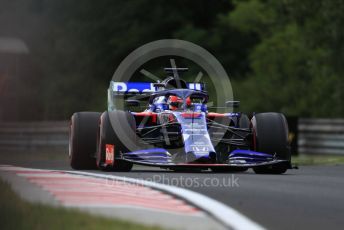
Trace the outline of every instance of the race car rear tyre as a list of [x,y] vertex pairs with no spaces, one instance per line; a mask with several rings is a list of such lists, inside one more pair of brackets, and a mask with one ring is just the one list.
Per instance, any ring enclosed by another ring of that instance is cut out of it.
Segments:
[[275,159],[281,160],[285,160],[289,163],[267,166],[263,167],[259,167],[253,168],[254,172],[258,174],[281,174],[286,172],[290,165],[291,157],[290,148],[288,142],[288,126],[287,121],[284,115],[279,113],[261,113],[253,116],[252,120],[253,142],[253,147],[255,151],[260,152],[267,153],[275,156]]
[[[250,120],[246,114],[242,113],[239,119],[239,125],[238,123],[239,128],[248,129],[250,129],[251,125],[251,121]],[[242,131],[238,131],[238,133],[245,137],[248,137],[249,133],[247,132]],[[243,147],[241,148],[238,149],[245,149],[249,150],[249,147]]]
[[[135,134],[136,125],[134,117],[129,112],[121,111],[113,111],[111,112],[105,112],[101,115],[98,132],[98,137],[97,152],[96,156],[98,169],[99,168],[103,170],[120,171],[130,171],[133,165],[132,163],[119,159],[121,153],[129,152],[129,150],[125,144],[121,140],[118,135],[113,128],[118,128],[120,127],[120,124],[128,124],[127,129],[121,129],[121,135],[125,136],[131,140],[136,140],[136,132]],[[115,123],[109,120],[116,121],[117,125]],[[114,127],[111,124],[113,123]]]
[[239,120],[239,128],[248,128],[246,129],[250,128],[251,123],[250,120],[246,114],[242,114]]
[[81,170],[94,169],[96,168],[96,161],[94,156],[96,151],[97,145],[97,132],[99,120],[101,113],[95,112],[79,112],[73,114],[71,118],[69,137],[69,156],[70,164],[73,169]]

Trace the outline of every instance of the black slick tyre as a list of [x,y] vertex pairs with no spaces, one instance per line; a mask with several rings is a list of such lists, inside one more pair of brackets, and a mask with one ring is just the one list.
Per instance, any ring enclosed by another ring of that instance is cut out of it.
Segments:
[[253,116],[252,120],[253,142],[254,150],[258,152],[267,153],[273,155],[276,159],[280,160],[284,160],[287,162],[280,164],[253,168],[254,172],[260,174],[281,174],[285,173],[290,166],[290,162],[291,158],[290,149],[288,142],[288,125],[286,119],[284,115],[279,113],[261,113]]
[[101,113],[95,112],[79,112],[73,114],[71,118],[69,137],[69,154],[70,166],[74,169],[80,170],[95,169],[96,165],[95,155],[97,147],[97,133],[99,120]]
[[[124,111],[113,111],[111,112],[105,112],[101,115],[98,132],[98,137],[97,152],[96,156],[98,169],[99,168],[103,170],[118,171],[130,171],[133,165],[132,163],[125,161],[121,159],[121,154],[131,151],[127,148],[127,143],[123,143],[124,137],[132,141],[136,140],[136,135],[135,131],[136,127],[135,120],[132,114],[128,112]],[[114,128],[121,130],[115,133]],[[120,134],[122,138],[119,137]]]

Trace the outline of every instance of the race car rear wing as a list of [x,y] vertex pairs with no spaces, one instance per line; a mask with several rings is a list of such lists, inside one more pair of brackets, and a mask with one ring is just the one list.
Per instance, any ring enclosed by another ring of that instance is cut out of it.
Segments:
[[[153,93],[158,91],[161,90],[159,84],[146,82],[117,82],[111,81],[110,84],[108,91],[108,109],[111,110],[115,109],[115,98],[119,97],[123,98],[124,97],[136,96],[135,95],[149,96]],[[202,91],[205,90],[205,84],[203,83],[186,83],[188,88],[194,90]]]
[[[140,94],[153,93],[158,91],[157,86],[156,88],[155,83],[143,82],[116,82],[112,81],[111,80],[109,89],[115,94]],[[204,90],[204,84],[202,83],[187,83],[188,88],[194,90]]]

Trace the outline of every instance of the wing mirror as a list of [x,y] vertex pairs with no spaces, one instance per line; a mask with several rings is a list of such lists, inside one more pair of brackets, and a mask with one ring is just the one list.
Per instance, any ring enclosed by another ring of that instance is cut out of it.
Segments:
[[127,106],[137,107],[140,106],[140,101],[138,100],[127,100],[125,101]]
[[153,86],[157,88],[164,88],[167,86],[163,83],[154,83]]
[[233,108],[239,108],[240,104],[240,101],[226,101],[226,107]]

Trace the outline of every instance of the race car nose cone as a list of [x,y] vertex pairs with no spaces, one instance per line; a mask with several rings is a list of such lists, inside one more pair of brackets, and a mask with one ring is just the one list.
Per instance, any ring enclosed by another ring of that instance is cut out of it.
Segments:
[[208,154],[204,154],[200,155],[194,152],[190,151],[191,152],[187,152],[186,157],[187,162],[190,163],[209,163],[216,162],[216,154],[215,152],[211,152]]
[[194,152],[187,152],[186,155],[186,162],[191,163],[191,162],[195,162],[197,159],[196,154],[195,156]]

